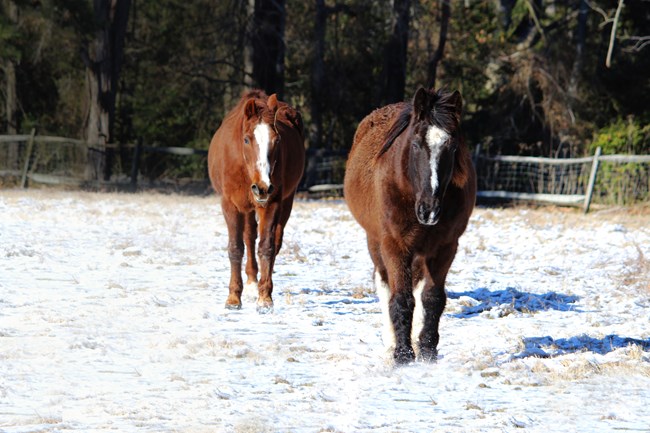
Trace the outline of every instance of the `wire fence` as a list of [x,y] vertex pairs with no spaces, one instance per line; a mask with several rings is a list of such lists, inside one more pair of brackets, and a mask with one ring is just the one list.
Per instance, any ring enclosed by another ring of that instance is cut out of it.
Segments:
[[[594,156],[571,159],[538,158],[534,157],[474,155],[474,163],[476,167],[479,198],[490,199],[526,200],[567,205],[584,206],[587,211],[591,202],[608,205],[627,205],[650,200],[650,155],[600,155],[599,150]],[[61,137],[40,136],[33,131],[30,135],[0,136],[0,185],[18,185],[24,187],[34,184],[94,185],[89,180],[89,160],[92,153],[105,152],[111,145],[92,145],[80,140]],[[151,160],[162,161],[168,157],[168,165],[176,163],[178,159],[194,158],[194,165],[204,166],[207,151],[187,148],[147,146],[140,143],[118,145],[122,158],[113,163],[118,165],[112,180],[101,184],[120,184],[136,190],[139,176],[154,179],[149,166]],[[341,196],[347,152],[322,149],[308,150],[306,166],[301,189],[314,196]],[[192,180],[207,186],[206,170],[202,169]],[[166,178],[159,181],[169,184],[179,180]]]
[[564,205],[583,205],[587,211],[591,202],[610,205],[626,205],[650,200],[650,155],[601,155],[599,148],[595,155],[590,157],[567,159],[559,159],[535,157],[475,155],[475,160],[479,197],[490,199],[518,199],[545,202]]

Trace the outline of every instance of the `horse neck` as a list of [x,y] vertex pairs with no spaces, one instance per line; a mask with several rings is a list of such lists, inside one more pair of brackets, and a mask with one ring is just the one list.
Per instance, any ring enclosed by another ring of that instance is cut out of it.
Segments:
[[410,197],[414,196],[414,193],[411,181],[409,175],[409,167],[410,147],[408,134],[402,134],[402,136],[398,137],[393,144],[394,152],[389,152],[385,155],[390,157],[387,159],[387,169],[394,172],[394,181],[395,185],[402,197]]

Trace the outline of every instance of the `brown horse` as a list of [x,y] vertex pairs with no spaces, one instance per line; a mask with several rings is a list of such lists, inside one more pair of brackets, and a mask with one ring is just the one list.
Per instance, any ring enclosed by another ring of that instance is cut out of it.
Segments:
[[[231,274],[226,309],[240,309],[243,286],[241,271],[245,244],[247,252],[246,272],[247,276],[247,285],[258,286],[258,293],[257,308],[259,312],[268,312],[273,308],[272,293],[273,287],[272,274],[276,255],[281,248],[284,228],[290,216],[295,193],[303,173],[305,154],[302,119],[300,113],[287,104],[278,100],[275,94],[268,96],[261,90],[253,90],[244,94],[239,102],[227,115],[213,137],[209,148],[208,163],[209,175],[214,189],[222,195],[221,205],[228,229],[228,251],[231,267]],[[260,238],[258,250],[261,271],[258,285],[258,265],[255,255],[255,248],[258,226]]]
[[461,137],[460,122],[462,99],[459,92],[431,91],[420,88],[415,94],[412,103],[398,103],[375,110],[359,124],[347,164],[344,186],[345,198],[353,215],[366,232],[369,251],[375,267],[375,280],[387,325],[386,343],[394,347],[394,358],[397,363],[405,363],[416,359],[411,339],[418,337],[413,328],[416,303],[422,308],[422,328],[417,346],[421,359],[430,360],[437,358],[438,324],[446,302],[445,284],[447,273],[456,254],[459,239],[466,227],[475,203],[476,187],[475,173],[468,150]]

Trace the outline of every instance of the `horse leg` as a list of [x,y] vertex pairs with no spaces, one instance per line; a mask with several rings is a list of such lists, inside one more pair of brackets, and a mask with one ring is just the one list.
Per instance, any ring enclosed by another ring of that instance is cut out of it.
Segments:
[[415,303],[411,333],[411,337],[416,354],[419,354],[419,336],[424,326],[424,309],[422,303],[422,294],[425,287],[429,286],[431,281],[426,268],[426,262],[424,256],[418,255],[414,257],[411,268],[412,270],[412,280],[413,294],[415,299]]
[[435,360],[437,357],[437,347],[439,340],[439,322],[445,307],[446,301],[445,284],[448,271],[456,254],[457,244],[442,247],[438,251],[438,255],[434,258],[428,258],[426,264],[427,278],[425,278],[426,283],[422,292],[421,298],[424,314],[423,327],[419,337],[419,343],[420,355],[423,360]]
[[284,228],[287,223],[291,213],[295,193],[288,197],[283,200],[278,223],[276,227],[275,240],[275,255],[277,256],[282,246],[283,240],[283,236]]
[[380,302],[382,314],[382,339],[386,349],[393,350],[396,344],[394,331],[389,312],[390,289],[388,285],[388,279],[386,267],[381,257],[380,244],[376,239],[367,238],[368,249],[374,265],[374,274],[375,290]]
[[256,215],[254,211],[252,211],[245,216],[244,240],[246,248],[246,252],[247,258],[245,271],[247,276],[246,289],[247,291],[251,289],[257,291],[257,282],[258,266],[255,251],[255,247],[257,236],[257,226]]
[[394,333],[395,338],[394,361],[399,364],[404,364],[414,360],[415,355],[411,342],[411,332],[415,302],[412,289],[411,264],[412,257],[410,253],[399,248],[393,239],[385,239],[381,245],[381,255],[386,267],[391,293],[388,305],[388,310]]
[[272,311],[273,305],[272,297],[273,285],[272,276],[276,253],[276,240],[277,222],[281,206],[277,203],[273,203],[268,206],[259,212],[260,239],[258,249],[258,254],[260,269],[260,278],[258,286],[258,292],[257,311],[260,313],[266,313]]
[[241,309],[241,296],[243,289],[243,283],[241,275],[242,258],[244,253],[243,232],[244,220],[243,216],[229,200],[222,199],[222,208],[228,229],[228,235],[229,239],[228,246],[228,252],[231,268],[231,274],[229,286],[229,294],[225,305],[227,309]]

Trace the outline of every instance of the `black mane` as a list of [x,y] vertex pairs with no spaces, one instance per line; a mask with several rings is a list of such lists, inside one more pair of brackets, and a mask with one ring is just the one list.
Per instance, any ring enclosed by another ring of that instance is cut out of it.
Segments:
[[[428,92],[429,96],[427,113],[430,113],[429,117],[431,122],[437,127],[449,133],[457,129],[460,120],[458,111],[457,100],[453,93],[440,88],[437,92]],[[388,131],[386,139],[378,155],[378,157],[384,154],[392,146],[394,142],[410,124],[413,117],[414,107],[412,103],[408,103],[399,114],[393,124]]]
[[378,155],[378,157],[382,155],[391,147],[395,140],[407,127],[410,123],[411,118],[411,114],[413,110],[413,106],[409,104],[404,107],[404,108],[399,114],[397,118],[387,133],[387,137]]

